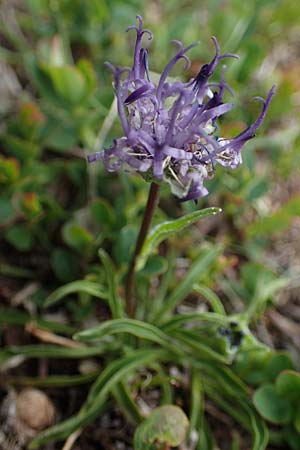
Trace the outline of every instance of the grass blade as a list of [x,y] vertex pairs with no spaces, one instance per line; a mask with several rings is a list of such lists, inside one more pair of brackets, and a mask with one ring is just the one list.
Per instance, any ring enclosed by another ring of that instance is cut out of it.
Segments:
[[124,316],[124,307],[123,302],[118,293],[116,279],[115,275],[116,271],[111,260],[108,255],[104,250],[100,249],[99,252],[99,256],[104,267],[106,274],[108,286],[108,296],[107,294],[108,301],[113,318],[120,318]]
[[190,423],[189,440],[191,440],[191,435],[195,430],[198,434],[198,440],[200,440],[200,435],[202,431],[203,426],[204,410],[204,399],[202,383],[201,377],[199,373],[194,370],[191,375],[191,385],[190,402],[191,404],[189,417]]
[[161,328],[165,333],[169,333],[173,330],[181,328],[185,325],[189,325],[193,323],[202,322],[206,322],[214,324],[223,325],[223,326],[231,322],[232,322],[232,318],[218,314],[209,312],[205,313],[198,313],[194,312],[196,313],[177,314],[173,317],[167,321],[162,324]]
[[158,328],[153,325],[140,321],[133,319],[116,319],[107,321],[90,329],[75,334],[74,339],[81,341],[89,341],[97,339],[100,339],[105,336],[110,335],[122,333],[128,333],[137,337],[143,339],[149,340],[158,344],[162,346],[169,346],[170,340],[167,335]]
[[156,323],[161,323],[163,318],[175,308],[186,296],[193,288],[193,286],[195,283],[200,281],[202,276],[207,273],[208,267],[214,263],[220,254],[222,249],[222,246],[214,246],[200,255],[193,264],[183,280],[173,292],[166,300],[163,305],[158,311],[155,316],[153,320]]
[[196,357],[208,360],[219,362],[224,364],[228,364],[232,362],[232,358],[218,353],[209,346],[202,342],[200,342],[200,337],[195,336],[187,330],[175,330],[170,334],[179,341],[181,345],[184,344],[184,347],[191,351],[196,351]]
[[66,387],[75,386],[92,382],[100,374],[97,372],[91,372],[93,373],[68,376],[70,375],[52,375],[44,377],[8,377],[7,382],[9,385],[37,387]]
[[85,293],[90,295],[104,300],[108,298],[108,293],[98,283],[86,280],[78,280],[67,284],[57,289],[46,298],[44,306],[46,307],[51,306],[63,299],[67,296],[71,294],[81,293]]
[[143,421],[144,418],[139,409],[137,405],[132,398],[129,389],[125,384],[121,382],[115,386],[112,390],[113,395],[117,402],[119,407],[126,417],[130,424],[136,425]]
[[65,348],[60,346],[50,345],[39,345],[17,346],[13,346],[7,347],[0,351],[0,365],[9,359],[14,356],[23,356],[26,358],[48,358],[63,359],[67,358],[69,359],[84,358],[101,355],[106,352],[116,350],[119,346],[118,342],[113,341],[108,342],[104,342],[96,346],[79,348]]
[[41,433],[32,441],[29,448],[35,449],[46,443],[55,439],[58,440],[64,439],[77,429],[85,426],[97,417],[106,406],[108,395],[115,386],[125,378],[133,371],[162,359],[168,359],[168,352],[160,349],[148,349],[146,350],[135,350],[128,355],[109,364],[100,375],[91,388],[87,400],[78,413],[78,414],[57,425],[56,425]]
[[223,305],[221,301],[217,295],[210,289],[204,285],[200,284],[196,284],[195,286],[194,284],[194,291],[195,291],[204,297],[209,302],[213,312],[221,315],[226,316],[226,313]]

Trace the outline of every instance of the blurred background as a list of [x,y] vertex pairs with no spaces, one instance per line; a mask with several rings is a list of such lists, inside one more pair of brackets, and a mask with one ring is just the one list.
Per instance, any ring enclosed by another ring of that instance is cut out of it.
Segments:
[[[210,36],[216,35],[223,52],[234,52],[240,54],[240,60],[228,60],[227,81],[235,90],[235,109],[222,120],[220,135],[233,136],[254,120],[261,105],[251,100],[255,95],[265,96],[272,85],[277,84],[277,92],[258,135],[243,151],[244,164],[234,172],[218,168],[216,177],[210,184],[211,195],[195,206],[191,203],[182,206],[171,196],[167,188],[163,194],[161,216],[179,217],[183,211],[210,205],[223,207],[224,213],[206,226],[212,228],[204,231],[195,226],[193,240],[201,241],[213,233],[237,259],[248,260],[254,264],[263,263],[273,271],[286,272],[294,278],[299,270],[298,256],[300,249],[299,225],[300,205],[299,191],[300,25],[300,6],[296,0],[221,1],[163,1],[48,0],[1,0],[0,21],[0,120],[0,174],[1,192],[0,207],[1,253],[0,267],[2,304],[6,303],[25,286],[29,289],[34,308],[41,306],[46,294],[61,283],[80,278],[97,269],[93,267],[99,246],[107,247],[120,267],[127,262],[147,193],[147,184],[138,178],[122,174],[107,174],[101,166],[86,167],[85,154],[108,145],[121,131],[113,101],[112,76],[103,64],[107,60],[117,64],[131,65],[133,33],[124,33],[126,26],[134,24],[137,12],[143,16],[145,26],[155,33],[150,48],[150,69],[160,73],[174,51],[170,40],[179,39],[187,45],[199,39],[200,45],[191,51],[191,68],[184,74],[179,66],[173,74],[191,78],[203,63],[209,61],[214,51]],[[81,305],[79,315],[84,314]]]
[[[161,249],[163,256],[171,251],[178,255],[178,275],[182,274],[201,247],[218,243],[224,246],[223,255],[204,277],[206,284],[219,293],[228,311],[241,311],[255,293],[264,286],[269,308],[258,326],[257,334],[272,347],[288,349],[299,362],[300,276],[300,158],[299,154],[300,120],[300,3],[296,0],[155,0],[142,1],[100,0],[2,0],[0,7],[0,305],[1,344],[19,345],[32,340],[19,325],[40,314],[46,298],[57,286],[79,279],[101,280],[103,275],[97,254],[99,247],[105,248],[112,257],[122,278],[132,249],[147,196],[148,185],[140,178],[123,173],[107,174],[101,164],[87,167],[86,154],[109,145],[121,132],[114,101],[111,73],[104,67],[105,60],[120,65],[131,65],[134,34],[124,32],[127,26],[134,24],[136,14],[143,15],[144,25],[155,33],[149,51],[150,70],[159,74],[173,54],[172,39],[179,39],[186,45],[199,40],[201,44],[190,52],[191,66],[186,73],[178,66],[172,75],[190,79],[214,53],[211,36],[216,36],[223,51],[240,54],[240,60],[227,60],[226,80],[235,91],[235,107],[220,123],[220,135],[233,136],[256,119],[261,105],[251,99],[257,95],[264,97],[274,83],[278,88],[264,122],[257,135],[243,150],[243,165],[234,172],[218,166],[216,176],[209,184],[210,195],[195,205],[191,202],[181,205],[164,186],[156,221],[175,217],[206,206],[221,206],[224,213],[194,226],[179,239],[173,239]],[[78,327],[95,313],[96,305],[91,296],[78,294],[62,308],[45,312],[43,318],[56,317],[66,326]],[[166,269],[164,257],[156,255],[144,274],[151,286]],[[28,369],[34,374],[36,367]]]

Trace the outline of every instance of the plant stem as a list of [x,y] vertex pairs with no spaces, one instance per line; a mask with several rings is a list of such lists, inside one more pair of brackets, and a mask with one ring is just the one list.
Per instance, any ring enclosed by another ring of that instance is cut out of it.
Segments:
[[159,185],[153,182],[152,182],[150,186],[147,203],[145,209],[143,218],[136,243],[135,249],[130,262],[126,280],[125,289],[126,309],[129,317],[134,317],[135,310],[134,287],[134,278],[135,270],[137,259],[140,253],[146,238],[154,213],[156,207],[159,199]]

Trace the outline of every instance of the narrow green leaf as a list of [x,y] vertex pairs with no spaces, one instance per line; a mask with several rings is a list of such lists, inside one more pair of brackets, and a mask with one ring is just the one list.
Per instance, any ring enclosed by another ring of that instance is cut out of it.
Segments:
[[230,397],[241,399],[248,399],[248,387],[230,368],[216,362],[212,363],[204,363],[204,361],[194,360],[192,363],[194,367],[198,369],[205,374],[205,382],[208,378],[214,382],[222,392]]
[[113,362],[108,366],[106,368],[95,382],[90,391],[87,400],[87,407],[92,406],[97,396],[101,393],[108,393],[113,386],[120,381],[124,380],[123,377],[136,368],[144,366],[168,357],[169,353],[161,349],[150,348],[146,349],[134,350],[131,353],[120,359]]
[[128,420],[131,424],[136,425],[140,423],[144,418],[136,403],[133,400],[128,387],[123,383],[121,382],[115,386],[112,390],[113,395],[117,402],[119,407]]
[[99,252],[99,256],[104,267],[106,274],[107,281],[108,285],[108,291],[107,295],[108,301],[113,318],[120,318],[124,316],[124,306],[123,301],[120,297],[118,293],[118,287],[116,281],[116,277],[115,275],[116,271],[111,260],[108,255],[104,250],[100,249]]
[[93,356],[101,355],[109,350],[110,351],[114,350],[118,348],[118,343],[111,341],[106,343],[102,343],[96,346],[91,347],[75,348],[66,348],[58,346],[52,345],[39,345],[17,346],[13,346],[7,347],[0,351],[0,364],[4,362],[14,356],[23,356],[27,358],[49,358],[62,359],[69,358],[67,359],[78,358],[87,358]]
[[204,388],[208,396],[218,405],[246,429],[250,431],[253,437],[253,442],[251,450],[264,450],[267,446],[269,438],[267,427],[261,418],[257,414],[251,405],[248,399],[238,396],[231,398],[227,398],[221,390],[219,385],[216,383],[211,384],[212,379],[210,379],[205,383]]
[[194,284],[194,291],[195,291],[201,295],[206,299],[207,299],[211,306],[214,312],[221,315],[226,316],[226,313],[223,305],[221,301],[217,295],[210,289],[204,285],[200,284],[196,284],[195,286]]
[[104,300],[108,298],[108,293],[104,290],[102,286],[95,282],[90,281],[86,280],[78,280],[67,284],[57,289],[46,298],[45,303],[45,307],[51,306],[67,296],[71,294],[80,293],[85,293],[90,295]]
[[210,360],[227,364],[231,362],[232,358],[218,353],[214,350],[208,345],[203,342],[204,340],[202,335],[200,343],[200,336],[198,337],[193,334],[187,330],[174,330],[170,333],[173,338],[179,341],[181,345],[184,344],[184,348],[194,352],[195,357],[200,358],[204,358]]
[[205,322],[222,325],[225,325],[232,322],[232,317],[227,317],[219,314],[213,313],[198,313],[194,312],[196,313],[177,314],[169,320],[164,322],[161,327],[163,331],[168,333],[172,330],[182,328],[183,324],[184,325],[200,322]]
[[85,426],[97,417],[105,407],[109,393],[119,382],[124,380],[128,374],[137,369],[145,366],[162,359],[168,359],[168,353],[160,349],[150,349],[146,350],[137,350],[122,358],[114,361],[106,367],[95,382],[90,390],[87,400],[78,413],[74,416],[61,423],[50,428],[39,434],[31,443],[29,448],[35,449],[48,442],[55,439],[58,440],[64,439],[74,431]]
[[240,405],[240,401],[237,399],[228,397],[223,393],[221,389],[216,383],[211,380],[207,380],[204,386],[205,394],[233,418],[242,426],[249,430],[250,426],[249,420],[246,414],[241,410]]
[[96,403],[94,409],[84,414],[79,411],[79,413],[64,421],[42,432],[35,437],[30,443],[28,447],[29,450],[37,449],[42,447],[42,446],[50,441],[58,440],[62,440],[66,438],[71,435],[74,431],[84,427],[98,416],[105,409],[107,402],[106,396],[102,398],[98,399],[97,406]]
[[192,290],[195,283],[200,281],[203,276],[207,274],[208,269],[216,260],[221,253],[222,247],[217,245],[201,253],[199,257],[195,261],[192,265],[190,269],[182,281],[169,297],[165,301],[162,306],[155,315],[153,322],[157,323],[162,321],[162,320],[167,314],[172,312],[175,307],[185,298],[188,293]]
[[204,418],[203,422],[203,426],[201,430],[200,429],[200,434],[198,442],[196,446],[195,450],[215,450],[216,446],[212,430],[210,428],[206,420]]
[[204,407],[204,394],[201,377],[199,373],[194,370],[191,375],[191,383],[190,404],[191,404],[189,417],[190,419],[190,440],[191,438],[191,434],[196,431],[198,434],[198,440],[200,440],[200,437],[203,432]]
[[243,401],[241,403],[249,418],[253,437],[253,445],[252,450],[262,450],[266,449],[269,441],[269,434],[268,429],[265,423],[253,409],[249,404]]
[[153,228],[146,239],[139,257],[137,265],[137,270],[141,270],[144,266],[148,257],[153,251],[162,241],[179,232],[190,225],[205,217],[219,213],[222,210],[219,208],[208,208],[196,211],[174,220],[162,223]]
[[56,387],[75,386],[92,382],[100,374],[97,372],[92,372],[94,373],[75,375],[54,375],[43,377],[8,377],[6,382],[10,385],[24,386],[47,387]]
[[170,341],[167,335],[159,329],[153,325],[140,321],[132,319],[117,319],[113,320],[109,320],[90,329],[82,331],[74,335],[74,339],[82,341],[88,341],[102,338],[102,337],[114,334],[124,333],[128,333],[142,339],[146,339],[161,345],[162,346],[169,346]]
[[144,267],[140,272],[139,275],[148,277],[149,279],[155,275],[159,275],[167,271],[168,265],[167,260],[163,257],[159,255],[154,255],[149,257]]
[[[173,402],[173,392],[171,382],[171,376],[168,371],[168,369],[163,367],[162,364],[153,364],[152,366],[153,370],[156,370],[157,374],[157,383],[156,385],[160,388],[162,392],[161,399],[161,404],[172,404]],[[152,383],[150,383],[149,388],[151,384]],[[154,376],[152,379],[153,380]]]

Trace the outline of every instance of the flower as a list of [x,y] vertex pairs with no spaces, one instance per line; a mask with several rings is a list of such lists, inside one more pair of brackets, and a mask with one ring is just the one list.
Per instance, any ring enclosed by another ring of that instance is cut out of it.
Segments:
[[88,163],[102,160],[107,170],[113,172],[123,167],[140,173],[145,179],[158,182],[164,181],[170,184],[172,192],[183,201],[196,200],[208,193],[203,181],[214,176],[216,163],[234,169],[242,162],[241,149],[248,140],[254,137],[254,133],[263,121],[275,89],[274,85],[265,100],[257,97],[263,104],[261,112],[255,122],[235,137],[228,139],[216,137],[217,126],[216,122],[219,117],[232,109],[233,103],[223,103],[224,90],[233,92],[224,79],[224,68],[220,82],[211,82],[210,79],[218,63],[225,58],[239,58],[233,54],[220,54],[220,48],[216,38],[212,38],[215,48],[215,55],[209,63],[203,65],[195,78],[186,83],[179,81],[170,81],[167,76],[178,61],[184,59],[186,68],[190,65],[186,53],[198,43],[184,47],[180,41],[173,41],[178,48],[176,53],[166,66],[156,85],[151,79],[148,63],[148,52],[142,45],[143,35],[147,34],[150,41],[153,36],[150,30],[143,29],[142,17],[137,16],[138,25],[126,28],[136,32],[134,55],[132,68],[114,67],[111,63],[106,63],[113,73],[115,94],[117,99],[118,112],[123,130],[124,136],[114,140],[110,148],[88,155]]

